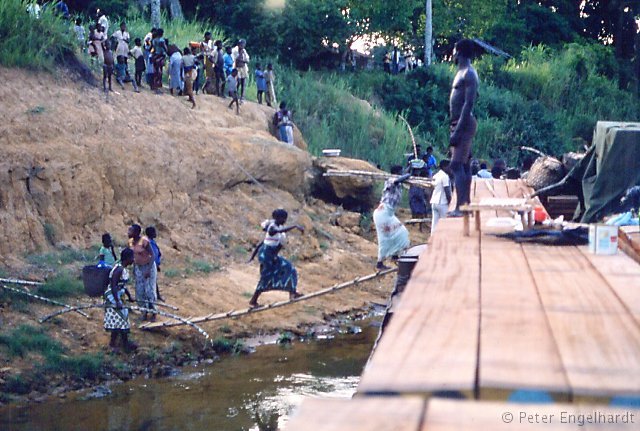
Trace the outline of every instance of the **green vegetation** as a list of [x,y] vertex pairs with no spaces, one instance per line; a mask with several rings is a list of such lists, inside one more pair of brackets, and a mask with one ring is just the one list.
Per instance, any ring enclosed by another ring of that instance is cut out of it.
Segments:
[[217,339],[212,340],[212,347],[215,352],[219,354],[230,354],[237,355],[243,352],[244,348],[244,343],[239,339],[232,339],[226,338],[221,336],[216,338]]
[[286,100],[288,109],[293,112],[295,123],[301,130],[312,154],[319,155],[324,148],[341,148],[344,156],[368,160],[386,167],[393,163],[397,163],[397,156],[404,152],[410,139],[406,128],[391,115],[381,110],[372,109],[369,105],[351,96],[347,85],[332,74],[309,74],[299,73],[289,69],[281,69],[278,73],[279,91],[279,100]]
[[[210,30],[213,40],[221,39],[225,41],[225,36],[219,28],[206,21],[178,20],[172,20],[168,18],[166,14],[162,14],[161,21],[161,26],[164,31],[164,37],[167,38],[170,44],[176,44],[181,50],[188,45],[190,41],[201,41],[205,32]],[[128,30],[133,40],[137,37],[144,38],[151,28],[150,20],[139,13],[128,15],[124,20],[127,25]],[[122,19],[115,18],[112,25],[118,25]]]
[[[27,325],[22,325],[12,330],[0,334],[0,347],[11,357],[39,357],[45,359],[41,362],[37,361],[35,367],[36,373],[46,372],[53,373],[61,373],[76,378],[84,378],[94,379],[99,375],[104,364],[104,359],[101,354],[86,354],[75,356],[68,356],[65,348],[42,329]],[[29,385],[27,379],[23,376],[11,376],[5,387],[8,392],[23,393]]]
[[68,30],[68,23],[57,17],[52,12],[53,7],[41,12],[39,20],[26,12],[26,4],[19,0],[0,0],[0,45],[0,64],[10,67],[22,67],[31,69],[48,70],[52,71],[56,65],[62,61],[69,53],[73,52],[73,35]]
[[44,268],[56,267],[73,264],[87,264],[94,261],[97,256],[98,248],[93,247],[89,249],[85,250],[76,249],[71,247],[62,247],[50,252],[30,254],[25,257],[28,263]]
[[83,293],[83,284],[77,277],[66,271],[61,271],[52,278],[48,279],[45,283],[37,288],[37,294],[49,298],[58,298],[78,295]]
[[54,340],[40,328],[38,328],[28,325],[22,325],[8,332],[0,334],[0,346],[3,346],[11,357],[24,357],[31,352],[43,355],[60,355],[63,351],[62,346]]

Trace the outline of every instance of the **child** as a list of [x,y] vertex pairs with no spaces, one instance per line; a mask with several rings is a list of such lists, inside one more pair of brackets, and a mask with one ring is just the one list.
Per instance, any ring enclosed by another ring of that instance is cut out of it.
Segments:
[[[157,270],[160,273],[160,267],[162,259],[162,254],[156,242],[155,238],[157,237],[157,233],[155,227],[150,226],[145,229],[145,234],[149,240],[152,249],[154,254],[154,260],[156,264]],[[159,290],[158,284],[156,278],[156,287],[157,299],[164,302],[164,300],[161,296]]]
[[196,108],[196,103],[193,94],[193,84],[196,72],[195,67],[195,56],[191,52],[190,48],[186,47],[183,51],[182,61],[182,65],[184,76],[184,93],[188,96],[189,100],[192,104],[192,109]]
[[82,25],[82,19],[78,17],[75,21],[75,24],[74,29],[78,43],[80,47],[81,52],[84,52],[85,48],[85,30],[83,26]]
[[103,61],[103,89],[105,93],[107,92],[106,83],[108,79],[108,90],[112,92],[112,76],[114,69],[114,58],[113,53],[111,50],[111,45],[108,40],[104,42]]
[[[427,212],[427,200],[425,190],[424,188],[413,185],[411,185],[409,189],[409,203],[413,219],[422,219],[426,218]],[[411,176],[426,176],[426,172],[424,172],[425,162],[420,159],[411,160],[410,167]],[[422,230],[422,222],[418,225],[421,232]]]
[[146,69],[146,67],[143,50],[142,49],[142,42],[140,38],[136,38],[134,42],[135,46],[131,49],[130,54],[134,59],[135,63],[135,82],[138,87],[142,86],[141,85],[142,76]]
[[238,73],[237,69],[233,68],[230,74],[227,78],[226,83],[228,94],[232,99],[232,100],[228,106],[230,110],[235,102],[236,106],[236,112],[239,116],[239,104],[237,88],[238,84],[238,78],[237,80]]
[[129,280],[129,274],[126,268],[134,263],[134,251],[126,247],[122,252],[120,262],[115,265],[109,275],[109,286],[104,295],[105,305],[104,328],[111,333],[109,346],[116,352],[118,347],[117,344],[118,334],[122,339],[122,346],[127,352],[137,349],[136,345],[128,340],[128,334],[130,330],[130,325],[128,315],[129,310],[125,308],[123,302],[125,294],[130,302],[134,301],[125,285]]
[[224,71],[225,65],[222,40],[217,40],[215,43],[216,48],[215,55],[215,74],[216,94],[220,97],[224,97],[225,79],[226,76]]
[[104,262],[104,264],[113,267],[115,264],[117,259],[111,235],[108,233],[102,234],[102,245],[99,251],[98,258],[99,262]]
[[263,95],[267,89],[267,85],[265,75],[266,74],[262,71],[260,63],[257,63],[255,73],[256,78],[257,94],[257,99],[259,104],[262,104]]
[[267,66],[267,70],[265,73],[265,78],[267,87],[266,100],[267,106],[271,107],[272,105],[276,105],[277,103],[275,95],[275,91],[274,87],[275,83],[275,75],[273,70],[273,66],[270,62]]
[[194,90],[196,95],[198,95],[199,91],[203,84],[204,76],[203,66],[204,64],[204,54],[199,54],[196,58],[196,72],[197,70],[196,78],[194,84]]
[[232,48],[229,46],[226,47],[226,52],[223,57],[224,61],[224,66],[225,76],[227,77],[231,75],[233,68],[234,60],[232,54]]

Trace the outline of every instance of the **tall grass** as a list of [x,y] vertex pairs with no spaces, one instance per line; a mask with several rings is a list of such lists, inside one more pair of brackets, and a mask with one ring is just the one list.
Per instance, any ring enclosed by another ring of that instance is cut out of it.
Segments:
[[0,0],[0,64],[11,67],[20,67],[38,70],[53,70],[57,64],[61,62],[67,54],[73,52],[74,46],[74,36],[71,30],[70,23],[58,17],[53,14],[54,7],[49,7],[42,11],[37,19],[27,12],[27,2],[16,0]]
[[[164,37],[169,40],[169,44],[176,44],[181,50],[188,46],[190,41],[202,41],[204,37],[204,33],[209,30],[212,34],[212,40],[226,40],[223,31],[214,25],[208,22],[201,22],[189,20],[171,20],[164,12],[161,17],[161,27],[164,31]],[[147,17],[139,13],[133,14],[123,19],[116,19],[113,23],[114,29],[119,26],[121,21],[125,20],[129,32],[133,40],[138,37],[142,40],[151,28],[151,23]]]
[[301,130],[312,154],[319,155],[324,148],[340,148],[344,156],[367,160],[386,168],[398,161],[398,155],[403,153],[410,145],[410,137],[404,125],[395,119],[394,115],[373,108],[367,103],[352,96],[347,85],[332,75],[323,75],[312,73],[300,73],[290,69],[280,68],[276,71],[279,91],[277,95],[279,101],[286,101],[289,109],[293,112],[294,121]]

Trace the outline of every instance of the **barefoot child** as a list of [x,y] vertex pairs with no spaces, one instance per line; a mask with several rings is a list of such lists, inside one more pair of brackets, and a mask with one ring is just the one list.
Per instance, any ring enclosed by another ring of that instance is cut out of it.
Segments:
[[134,301],[125,285],[129,280],[129,274],[126,268],[134,263],[134,255],[133,250],[126,248],[122,251],[120,261],[112,269],[109,276],[110,281],[109,286],[104,294],[105,306],[104,329],[111,333],[109,346],[116,351],[118,347],[117,343],[119,335],[122,340],[122,346],[125,351],[135,350],[137,346],[128,340],[128,334],[130,330],[129,315],[128,317],[129,310],[124,307],[124,297],[126,296],[130,302]]
[[140,38],[136,38],[134,42],[135,46],[131,49],[130,54],[134,58],[135,66],[135,82],[138,87],[141,87],[142,83],[142,77],[145,72],[146,68],[144,53],[142,49],[142,42]]
[[289,292],[290,299],[294,299],[303,295],[297,291],[297,272],[293,264],[278,254],[286,242],[286,232],[297,229],[304,234],[304,227],[294,225],[289,227],[285,226],[288,216],[287,210],[281,209],[275,209],[272,214],[272,219],[266,220],[262,223],[262,227],[265,232],[265,238],[259,246],[254,254],[258,253],[260,265],[260,279],[255,292],[249,303],[250,307],[258,307],[257,301],[261,293],[272,290],[281,290]]
[[239,116],[239,104],[237,87],[238,85],[238,71],[234,68],[231,73],[226,80],[226,85],[228,94],[232,99],[228,107],[230,110],[235,102],[236,105],[236,112]]
[[[162,254],[156,241],[157,233],[155,227],[150,226],[145,229],[145,234],[149,240],[152,249],[154,254],[154,260],[156,264],[157,272],[160,272],[160,267],[162,259]],[[161,296],[159,290],[158,283],[156,277],[156,289],[157,299],[164,302],[164,300]]]
[[193,93],[193,84],[196,77],[196,66],[195,64],[196,60],[189,47],[185,47],[183,52],[182,61],[182,66],[184,73],[184,92],[188,97],[189,100],[192,104],[192,109],[196,108],[196,104]]
[[107,92],[106,84],[108,80],[108,91],[112,91],[112,75],[114,71],[114,58],[110,43],[108,40],[104,42],[103,59],[103,88],[104,92]]
[[262,104],[263,96],[267,90],[267,85],[264,71],[263,71],[259,62],[256,65],[255,75],[257,90],[257,100],[259,104]]

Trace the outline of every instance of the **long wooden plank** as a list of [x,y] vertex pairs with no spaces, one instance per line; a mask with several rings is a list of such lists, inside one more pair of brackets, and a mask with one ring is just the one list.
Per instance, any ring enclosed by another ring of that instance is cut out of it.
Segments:
[[294,431],[418,431],[421,420],[424,413],[425,403],[422,399],[409,397],[393,398],[367,397],[348,400],[324,399],[306,399],[288,423],[284,429]]
[[586,247],[579,247],[580,250],[587,259],[600,273],[618,297],[635,318],[640,325],[640,265],[628,256],[622,253],[614,255],[596,255],[589,252]]
[[358,391],[368,393],[429,393],[440,390],[470,391],[475,389],[479,315],[479,244],[477,236],[468,238],[462,237],[461,219],[445,219],[440,222],[428,248],[422,255],[404,292],[395,313],[370,361],[365,368]]
[[523,248],[536,282],[538,289],[546,310],[572,312],[620,313],[624,311],[622,305],[602,277],[599,272],[576,247],[547,246],[526,244]]
[[500,430],[511,431],[521,429],[547,431],[563,431],[584,429],[589,430],[637,430],[640,419],[640,411],[632,409],[616,409],[600,405],[558,404],[516,404],[489,402],[458,401],[439,399],[431,399],[427,407],[426,418],[421,431],[471,431]]
[[607,396],[625,393],[640,394],[640,330],[637,323],[597,270],[576,247],[560,247],[525,245],[523,249],[528,260],[554,337],[573,393],[577,395],[594,395]]
[[496,388],[513,390],[526,388],[550,391],[568,395],[570,391],[567,378],[562,366],[559,353],[537,293],[536,287],[521,245],[489,236],[481,236],[481,308],[479,382],[482,399],[484,390]]

